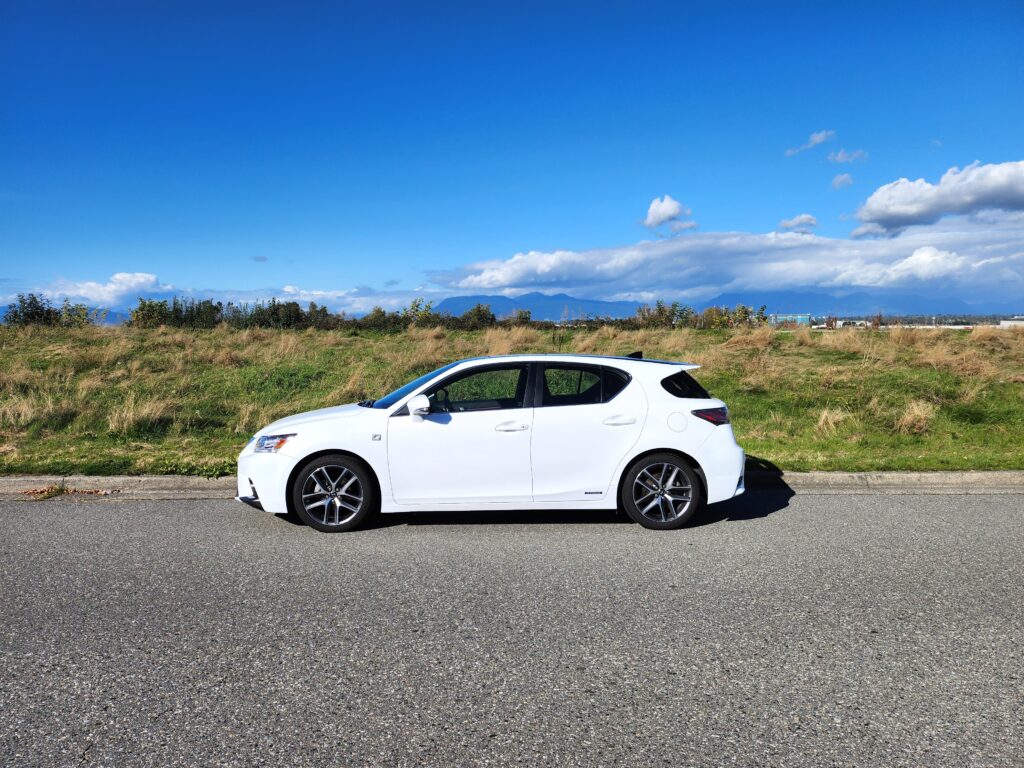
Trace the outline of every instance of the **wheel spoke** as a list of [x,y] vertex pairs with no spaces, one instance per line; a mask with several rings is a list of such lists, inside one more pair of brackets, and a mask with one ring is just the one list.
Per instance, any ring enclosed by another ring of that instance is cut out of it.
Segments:
[[314,469],[307,477],[303,486],[301,496],[303,507],[307,513],[326,526],[339,526],[361,511],[364,500],[363,490],[357,474],[348,467],[337,465],[327,465]]
[[692,489],[685,469],[676,463],[658,462],[642,467],[635,478],[632,494],[633,502],[642,515],[653,520],[668,523],[680,518],[689,508],[692,501]]

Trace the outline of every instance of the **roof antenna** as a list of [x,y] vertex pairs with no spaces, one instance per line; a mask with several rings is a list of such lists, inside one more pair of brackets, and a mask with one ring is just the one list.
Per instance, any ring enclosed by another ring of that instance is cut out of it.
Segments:
[[626,355],[627,358],[642,359],[643,357],[642,351],[635,351]]

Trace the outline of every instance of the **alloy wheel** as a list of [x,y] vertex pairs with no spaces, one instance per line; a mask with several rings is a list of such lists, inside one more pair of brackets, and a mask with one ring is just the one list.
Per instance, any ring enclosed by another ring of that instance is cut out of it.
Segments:
[[657,522],[670,522],[678,519],[684,515],[690,507],[693,497],[693,490],[685,472],[679,467],[671,463],[660,462],[650,464],[641,469],[634,482],[632,496],[636,508],[644,517]]
[[320,522],[325,526],[337,526],[344,525],[359,513],[364,503],[364,491],[357,475],[349,468],[337,465],[326,465],[317,468],[310,473],[303,484],[302,493],[302,504],[305,511],[310,517]]

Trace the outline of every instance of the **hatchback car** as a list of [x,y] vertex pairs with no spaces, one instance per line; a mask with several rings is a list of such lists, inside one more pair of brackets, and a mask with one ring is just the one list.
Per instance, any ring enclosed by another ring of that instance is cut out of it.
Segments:
[[416,379],[380,399],[322,409],[284,418],[257,432],[238,459],[238,500],[274,513],[293,513],[319,531],[346,531],[358,526],[369,514],[435,510],[568,509],[622,509],[636,522],[652,530],[682,527],[704,504],[726,500],[744,492],[744,453],[735,441],[725,404],[711,397],[689,373],[699,365],[626,357],[551,354],[471,358],[454,362]]

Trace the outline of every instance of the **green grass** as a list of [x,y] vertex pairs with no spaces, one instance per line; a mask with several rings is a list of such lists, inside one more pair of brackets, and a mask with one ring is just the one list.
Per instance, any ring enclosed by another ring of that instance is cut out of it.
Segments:
[[384,394],[411,378],[457,358],[482,354],[564,351],[623,354],[642,348],[646,356],[701,362],[700,382],[730,405],[737,438],[751,456],[789,470],[1022,469],[1024,459],[1024,334],[987,329],[971,332],[909,330],[814,332],[652,330],[542,331],[524,327],[468,332],[413,328],[396,335],[319,331],[187,331],[172,329],[89,328],[72,330],[0,328],[0,473],[168,473],[216,476],[233,472],[235,456],[253,432],[282,415]]

